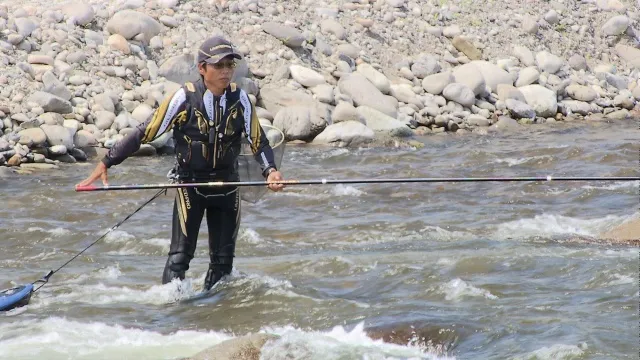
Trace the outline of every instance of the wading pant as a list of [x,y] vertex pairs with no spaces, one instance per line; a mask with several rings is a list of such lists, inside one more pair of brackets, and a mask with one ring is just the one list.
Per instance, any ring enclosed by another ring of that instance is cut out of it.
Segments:
[[237,188],[223,190],[207,188],[178,188],[173,212],[172,237],[167,261],[163,275],[163,284],[170,282],[175,278],[184,279],[190,262],[194,257],[199,230],[205,210],[209,236],[209,246],[210,264],[204,283],[204,291],[208,290],[225,275],[229,274],[232,269],[236,240],[240,221],[240,195]]

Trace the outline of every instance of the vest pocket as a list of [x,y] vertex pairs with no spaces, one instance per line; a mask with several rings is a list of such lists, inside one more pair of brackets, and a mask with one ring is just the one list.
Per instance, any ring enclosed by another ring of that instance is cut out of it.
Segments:
[[211,168],[209,158],[208,143],[191,139],[186,135],[184,135],[176,138],[177,142],[177,154],[180,165],[184,168],[188,168],[195,171],[202,170],[207,170]]

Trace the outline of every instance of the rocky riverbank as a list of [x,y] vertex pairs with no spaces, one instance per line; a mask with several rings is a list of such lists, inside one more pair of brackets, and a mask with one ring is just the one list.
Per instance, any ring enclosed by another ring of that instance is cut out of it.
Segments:
[[[489,1],[449,0],[412,1],[402,0],[300,1],[254,0],[229,1],[139,0],[68,2],[35,0],[0,4],[0,166],[52,167],[59,162],[85,161],[98,148],[108,148],[151,115],[161,100],[185,81],[197,79],[195,52],[202,40],[216,33],[229,37],[245,57],[236,70],[235,81],[249,93],[262,121],[282,129],[289,141],[340,146],[351,146],[439,133],[478,133],[556,121],[619,121],[638,115],[640,96],[640,3],[628,0]],[[138,152],[147,155],[172,151],[172,140],[166,135]]]

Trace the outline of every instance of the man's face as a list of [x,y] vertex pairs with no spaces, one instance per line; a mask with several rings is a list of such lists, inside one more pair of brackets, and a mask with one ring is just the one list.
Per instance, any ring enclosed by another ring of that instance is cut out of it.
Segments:
[[205,82],[220,89],[226,88],[229,84],[231,82],[236,64],[234,59],[232,56],[228,56],[214,64],[204,63],[200,63],[198,66],[200,74],[204,77]]

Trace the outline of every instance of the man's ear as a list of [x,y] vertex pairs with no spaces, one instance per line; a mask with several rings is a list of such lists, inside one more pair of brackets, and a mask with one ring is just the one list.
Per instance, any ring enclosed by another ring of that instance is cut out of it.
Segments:
[[200,74],[203,75],[205,74],[207,69],[206,68],[206,63],[202,62],[197,64],[198,68]]

